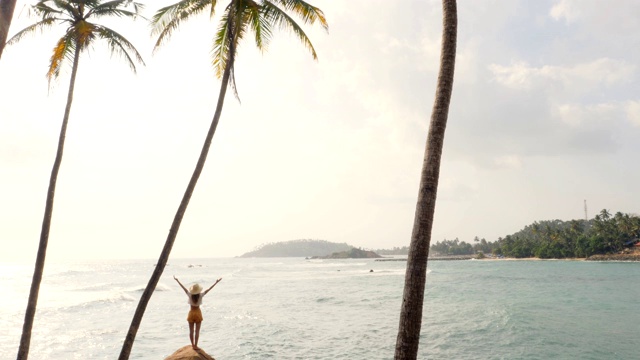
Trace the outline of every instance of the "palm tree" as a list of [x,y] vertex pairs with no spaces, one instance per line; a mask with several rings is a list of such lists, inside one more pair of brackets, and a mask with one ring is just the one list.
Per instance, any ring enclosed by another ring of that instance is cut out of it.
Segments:
[[[72,70],[66,105],[59,137],[56,155],[50,178],[45,209],[35,267],[24,322],[22,335],[17,359],[27,359],[28,355],[31,335],[40,285],[43,273],[52,215],[56,183],[62,159],[67,126],[71,108],[78,65],[81,52],[88,49],[96,40],[105,40],[112,53],[123,55],[132,70],[136,70],[134,59],[143,64],[144,62],[138,52],[128,40],[110,28],[91,22],[92,20],[107,16],[111,16],[135,18],[139,13],[141,5],[130,0],[119,0],[104,2],[100,0],[42,0],[32,6],[35,13],[41,17],[40,21],[22,30],[10,39],[8,44],[15,43],[28,34],[51,27],[57,24],[66,25],[66,32],[57,42],[52,54],[47,75],[49,82],[59,76],[60,69],[67,60],[72,60]],[[133,11],[127,10],[128,5],[133,6]]]
[[403,297],[395,355],[396,360],[417,359],[421,326],[427,263],[436,199],[439,176],[439,171],[447,119],[453,84],[455,63],[457,30],[457,6],[455,0],[443,0],[443,29],[440,68],[434,105],[432,111],[422,171],[411,242],[408,256]]
[[12,19],[16,3],[16,0],[0,0],[0,57],[1,59],[4,48],[5,47],[9,29]]
[[[215,35],[212,62],[217,75],[221,80],[220,90],[215,112],[197,163],[174,218],[163,248],[154,270],[138,304],[119,357],[120,360],[128,359],[139,327],[147,305],[164,270],[181,223],[196,185],[205,163],[209,149],[221,115],[227,88],[231,86],[237,97],[237,91],[234,79],[234,65],[238,44],[249,31],[253,32],[256,45],[261,51],[266,49],[275,27],[292,31],[317,60],[317,55],[311,42],[303,30],[288,13],[296,14],[306,25],[318,22],[327,31],[328,25],[322,10],[301,0],[231,0],[224,8],[220,24]],[[158,35],[154,50],[158,49],[180,25],[184,21],[208,9],[211,16],[215,14],[217,0],[182,0],[172,5],[159,9],[152,19],[153,34]]]

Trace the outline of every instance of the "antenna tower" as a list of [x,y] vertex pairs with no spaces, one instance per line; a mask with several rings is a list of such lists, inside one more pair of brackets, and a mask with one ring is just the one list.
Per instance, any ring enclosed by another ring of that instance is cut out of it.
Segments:
[[585,221],[584,231],[586,232],[588,230],[589,226],[588,214],[587,207],[587,202],[585,198],[584,203]]
[[587,202],[588,201],[584,200],[584,209],[585,217],[585,221],[588,222],[588,217],[587,206]]

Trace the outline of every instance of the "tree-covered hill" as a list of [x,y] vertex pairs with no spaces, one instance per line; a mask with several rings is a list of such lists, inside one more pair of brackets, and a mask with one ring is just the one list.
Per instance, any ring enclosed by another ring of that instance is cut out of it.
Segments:
[[405,246],[401,247],[395,247],[391,249],[378,249],[372,250],[376,253],[380,255],[407,255],[409,250],[409,246]]
[[534,257],[546,259],[553,258],[583,258],[598,254],[615,254],[634,244],[640,236],[640,216],[618,212],[612,215],[608,210],[603,210],[592,219],[588,220],[549,220],[535,222],[512,234],[493,242],[488,242],[484,239],[475,238],[473,245],[457,239],[440,241],[430,246],[430,256],[473,254],[477,252],[491,253],[508,257],[521,258]]
[[239,256],[244,258],[251,257],[302,257],[325,256],[337,252],[348,251],[353,247],[345,243],[335,243],[324,240],[301,239],[289,241],[263,244],[254,250]]

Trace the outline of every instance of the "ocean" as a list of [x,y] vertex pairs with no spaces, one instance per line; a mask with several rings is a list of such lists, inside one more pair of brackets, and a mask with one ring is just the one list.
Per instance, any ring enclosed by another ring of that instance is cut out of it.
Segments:
[[[170,261],[147,309],[131,355],[131,359],[163,359],[189,342],[186,318],[188,307],[186,296],[172,278],[174,274],[187,286],[196,281],[207,287],[220,277],[224,278],[204,299],[200,347],[219,360],[254,359],[392,359],[395,346],[406,262],[377,262],[371,259],[327,260],[307,260],[300,258],[279,258],[259,259],[223,258],[219,259],[176,259]],[[429,261],[419,359],[637,359],[640,330],[640,263],[564,261]],[[154,260],[122,261],[47,264],[45,271],[31,343],[30,359],[116,359],[140,296],[154,267]],[[16,358],[33,265],[0,264],[0,359]]]

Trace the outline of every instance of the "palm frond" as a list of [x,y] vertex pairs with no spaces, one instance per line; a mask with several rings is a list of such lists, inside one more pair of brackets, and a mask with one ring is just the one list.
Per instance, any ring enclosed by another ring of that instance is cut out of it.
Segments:
[[212,62],[216,77],[221,78],[227,63],[229,51],[230,37],[231,38],[229,13],[227,9],[220,20],[218,29],[214,38],[213,47],[211,52],[212,56]]
[[221,78],[228,65],[229,69],[229,85],[232,89],[236,98],[240,101],[235,80],[235,73],[234,68],[238,42],[242,35],[243,28],[246,28],[246,14],[242,14],[244,9],[235,2],[231,2],[226,8],[222,16],[218,30],[214,39],[212,50],[212,61],[217,78]]
[[136,73],[136,66],[129,52],[133,53],[135,60],[143,65],[145,65],[144,61],[135,47],[124,37],[115,31],[105,26],[97,25],[95,30],[98,37],[106,41],[111,51],[111,53],[123,56],[134,73]]
[[6,44],[9,45],[14,44],[21,40],[24,36],[34,32],[38,30],[43,30],[54,25],[57,21],[61,21],[63,19],[52,18],[54,17],[49,17],[29,26],[15,34],[13,37],[8,40]]
[[[97,17],[105,16],[128,17],[134,18],[138,16],[142,17],[139,11],[145,7],[141,4],[137,3],[130,0],[115,0],[100,4],[89,11],[85,17],[88,18],[92,16]],[[132,3],[134,11],[127,10],[124,6],[128,6]]]
[[[221,78],[227,63],[230,59],[234,58],[237,51],[237,43],[242,37],[246,29],[246,21],[244,21],[242,9],[238,9],[238,6],[232,7],[233,2],[226,7],[220,20],[217,32],[215,36],[211,53],[212,55],[212,63],[217,77]],[[231,51],[232,45],[234,52]]]
[[[252,0],[243,0],[239,1],[232,1],[229,6],[229,14],[232,21],[229,22],[229,26],[230,30],[227,34],[229,47],[228,52],[226,55],[227,59],[226,64],[229,68],[229,86],[231,87],[235,97],[240,102],[241,102],[238,91],[235,76],[235,60],[238,50],[238,45],[243,38],[250,23],[250,13],[253,11],[257,11],[261,8]],[[231,7],[235,4],[235,8]]]
[[311,53],[314,60],[317,60],[317,55],[313,46],[313,45],[308,37],[301,27],[284,11],[270,2],[268,1],[264,1],[263,6],[264,17],[267,18],[269,22],[283,29],[292,31],[299,39],[303,44]]
[[247,20],[246,23],[250,24],[251,28],[255,35],[256,47],[261,51],[265,51],[272,37],[271,24],[266,17],[262,16],[262,7],[254,3],[257,6],[252,6],[245,9],[245,12]]
[[[77,7],[74,7],[72,3],[74,1],[56,0],[51,0],[56,6],[57,7],[65,11],[71,18],[76,19],[80,19],[82,16],[79,11]],[[43,0],[46,1],[48,0]]]
[[59,39],[53,51],[50,61],[49,69],[46,76],[50,86],[51,80],[57,78],[59,75],[61,67],[65,60],[70,60],[72,57],[72,55],[76,48],[76,43],[73,38],[72,32],[67,32],[64,36]]
[[326,19],[322,10],[302,0],[265,0],[265,4],[267,2],[278,4],[286,11],[292,12],[301,18],[304,23],[313,24],[317,21],[319,21],[322,27],[326,30],[328,30],[328,24]]
[[152,31],[152,35],[158,35],[158,38],[154,46],[154,51],[166,41],[168,40],[174,30],[178,28],[182,21],[200,13],[208,6],[212,7],[211,11],[213,15],[213,9],[216,4],[216,0],[183,0],[175,4],[159,9],[153,17],[151,21]]
[[64,12],[53,8],[44,3],[47,1],[40,1],[32,7],[32,8],[37,15],[42,17],[44,19],[46,18],[59,16],[65,14]]
[[92,8],[97,6],[103,1],[101,0],[66,0],[66,2],[73,4],[77,6],[83,5],[88,8]]
[[[253,8],[252,3],[257,6],[253,0],[243,0],[241,1],[233,2],[237,5],[234,11],[233,32],[233,37],[236,50],[238,45],[244,37],[247,31],[250,22],[250,18],[248,12]],[[259,10],[259,7],[255,8]]]

